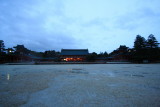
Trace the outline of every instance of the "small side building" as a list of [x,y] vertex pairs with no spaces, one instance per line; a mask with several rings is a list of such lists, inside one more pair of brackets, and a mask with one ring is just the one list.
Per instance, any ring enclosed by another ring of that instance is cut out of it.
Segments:
[[131,52],[132,50],[128,48],[130,47],[126,47],[125,45],[120,45],[120,47],[112,52],[110,53],[110,57],[108,57],[108,61],[122,62],[126,62],[130,60],[131,58]]
[[68,61],[73,62],[81,62],[86,61],[86,58],[88,54],[89,54],[88,49],[62,49],[60,54],[61,60],[62,61],[70,62]]

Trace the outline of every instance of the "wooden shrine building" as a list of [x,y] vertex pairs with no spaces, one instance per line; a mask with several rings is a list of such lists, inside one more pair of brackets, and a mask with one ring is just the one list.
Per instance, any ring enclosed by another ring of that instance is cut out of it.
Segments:
[[60,54],[61,56],[61,61],[65,61],[69,62],[68,61],[72,62],[76,61],[74,62],[79,62],[86,61],[86,56],[89,54],[88,49],[62,49]]

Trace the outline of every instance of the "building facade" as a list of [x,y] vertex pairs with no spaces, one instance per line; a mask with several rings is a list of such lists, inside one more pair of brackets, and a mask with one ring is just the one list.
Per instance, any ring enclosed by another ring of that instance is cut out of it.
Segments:
[[61,60],[61,61],[70,62],[81,62],[86,61],[86,58],[88,54],[89,54],[88,49],[62,49],[60,54]]

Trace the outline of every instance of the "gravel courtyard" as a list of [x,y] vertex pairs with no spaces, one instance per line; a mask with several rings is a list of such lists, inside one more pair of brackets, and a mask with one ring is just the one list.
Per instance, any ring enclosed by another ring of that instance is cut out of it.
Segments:
[[70,64],[66,65],[0,65],[0,107],[160,107],[160,64],[78,64]]

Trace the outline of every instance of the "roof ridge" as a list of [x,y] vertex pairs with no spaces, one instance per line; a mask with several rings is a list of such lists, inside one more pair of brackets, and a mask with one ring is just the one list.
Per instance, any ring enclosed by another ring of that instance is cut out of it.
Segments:
[[87,49],[60,49],[63,50],[89,50]]
[[61,55],[87,55],[89,53],[88,50],[89,49],[62,49],[61,51]]

